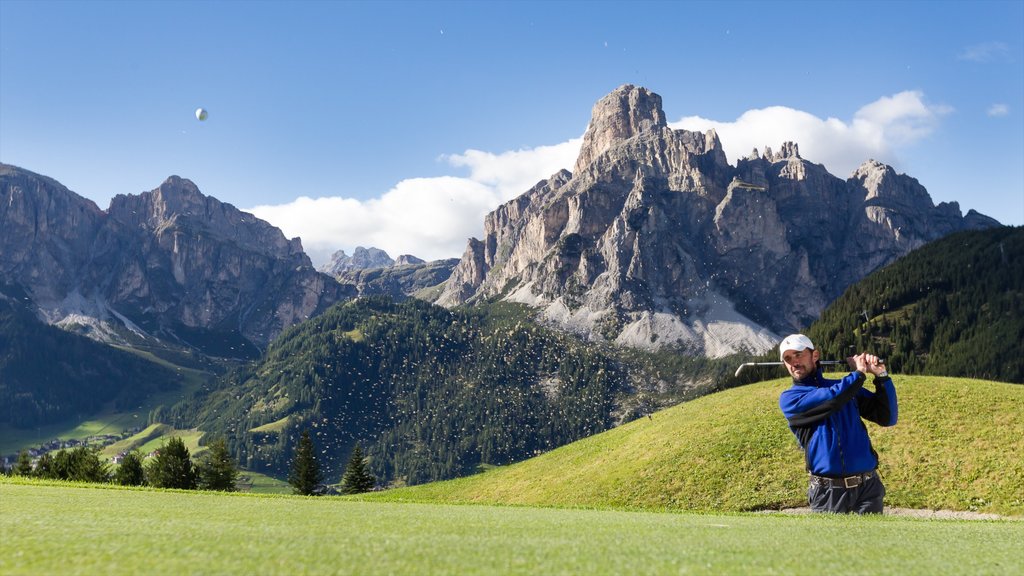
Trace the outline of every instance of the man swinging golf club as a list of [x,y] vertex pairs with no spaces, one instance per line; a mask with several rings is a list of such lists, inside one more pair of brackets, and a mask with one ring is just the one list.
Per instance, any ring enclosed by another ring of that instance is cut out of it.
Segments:
[[[819,352],[807,336],[795,334],[786,337],[780,345],[780,358],[794,380],[793,385],[782,393],[779,400],[780,407],[805,454],[806,467],[810,475],[808,498],[810,506],[816,512],[851,513],[882,513],[885,490],[877,471],[878,457],[872,446],[863,418],[884,426],[896,425],[898,415],[896,391],[883,363],[877,356],[861,353],[849,359],[854,371],[840,380],[826,380],[819,371]],[[873,374],[874,393],[863,388],[867,374]]]

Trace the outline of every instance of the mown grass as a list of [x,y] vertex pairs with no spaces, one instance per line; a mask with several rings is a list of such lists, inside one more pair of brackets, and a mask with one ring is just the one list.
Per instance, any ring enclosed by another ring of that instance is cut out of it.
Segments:
[[1010,574],[1024,571],[1019,545],[1024,539],[1024,522],[920,520],[888,516],[860,517],[818,515],[661,513],[630,511],[369,502],[340,498],[273,497],[214,493],[123,489],[0,479],[0,574],[595,574],[934,574],[941,573]]
[[[518,464],[496,468],[465,478],[376,493],[366,497],[375,500],[600,507],[647,509],[737,511],[806,506],[806,478],[802,455],[777,406],[778,396],[790,381],[779,379],[728,390],[676,406]],[[901,421],[892,429],[866,424],[881,458],[880,470],[887,488],[886,506],[985,512],[1006,515],[1024,515],[1024,386],[965,379],[922,376],[896,376]]]

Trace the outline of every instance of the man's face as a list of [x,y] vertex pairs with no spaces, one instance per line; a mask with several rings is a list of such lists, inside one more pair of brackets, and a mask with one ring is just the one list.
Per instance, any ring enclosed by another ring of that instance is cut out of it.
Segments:
[[819,352],[816,350],[805,349],[803,350],[788,350],[783,353],[783,361],[791,376],[796,380],[800,380],[814,373],[816,369],[816,363],[819,358]]

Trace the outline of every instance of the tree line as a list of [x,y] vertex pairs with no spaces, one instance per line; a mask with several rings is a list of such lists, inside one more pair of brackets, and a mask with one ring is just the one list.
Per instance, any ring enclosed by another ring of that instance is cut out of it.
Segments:
[[[159,488],[236,492],[239,470],[228,450],[227,442],[222,438],[213,441],[199,460],[195,462],[181,437],[171,437],[146,464],[138,449],[126,452],[113,470],[109,462],[102,458],[97,447],[82,446],[43,454],[34,464],[27,451],[21,451],[16,463],[7,473],[14,475],[44,479],[97,483],[111,483],[123,486],[148,486]],[[293,461],[289,481],[295,494],[312,495],[328,493],[330,489],[322,483],[324,478],[309,432],[304,431]],[[368,472],[365,459],[360,447],[356,446],[340,483],[340,492],[346,494],[367,492],[375,488],[375,478]]]
[[228,451],[227,442],[222,438],[210,442],[208,450],[194,463],[190,452],[180,437],[171,437],[147,463],[137,449],[124,453],[119,463],[112,469],[110,463],[101,457],[99,447],[82,446],[45,453],[37,459],[34,465],[27,451],[21,451],[17,461],[10,472],[15,475],[48,479],[101,483],[112,483],[124,486],[150,486],[158,488],[195,489],[223,491],[235,491],[238,474],[238,467]]

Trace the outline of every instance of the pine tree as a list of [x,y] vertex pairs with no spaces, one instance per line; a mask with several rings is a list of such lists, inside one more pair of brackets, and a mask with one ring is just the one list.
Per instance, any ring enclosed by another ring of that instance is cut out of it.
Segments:
[[31,469],[31,475],[39,478],[54,479],[62,479],[57,475],[54,453],[50,452],[46,452],[37,459],[34,469]]
[[146,470],[148,483],[154,487],[165,488],[193,489],[197,488],[197,481],[195,468],[190,459],[190,454],[183,441],[180,437],[172,437],[158,452]]
[[293,493],[303,495],[312,495],[316,487],[320,484],[322,477],[319,463],[316,458],[314,446],[307,430],[302,433],[295,455],[290,476],[288,481],[293,487]]
[[363,453],[360,446],[357,444],[348,462],[341,484],[341,492],[345,494],[354,494],[367,492],[373,489],[375,485],[375,478],[367,472]]
[[109,481],[110,475],[108,463],[99,456],[99,447],[78,446],[69,453],[70,466],[68,479],[74,481],[104,483]]
[[13,474],[23,476],[31,476],[33,473],[31,458],[27,451],[23,450],[19,452],[19,453],[17,462],[13,469]]
[[199,484],[204,489],[232,492],[237,490],[236,484],[238,473],[236,465],[229,451],[225,438],[219,438],[211,443],[208,451],[202,459],[198,467]]
[[141,454],[136,450],[132,450],[124,455],[114,475],[114,482],[123,486],[140,486],[145,484],[145,477]]

